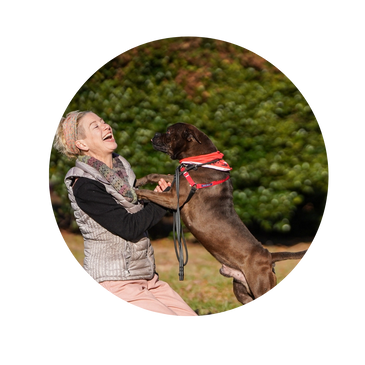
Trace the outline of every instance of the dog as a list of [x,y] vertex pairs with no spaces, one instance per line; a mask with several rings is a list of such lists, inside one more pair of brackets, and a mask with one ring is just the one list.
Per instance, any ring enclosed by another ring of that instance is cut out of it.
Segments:
[[[229,166],[218,170],[207,161],[205,166],[197,164],[196,168],[188,171],[189,179],[182,176],[180,180],[178,193],[176,189],[176,184],[172,184],[170,190],[162,193],[138,188],[148,183],[157,183],[162,178],[169,182],[173,182],[173,175],[150,174],[137,180],[135,185],[138,199],[146,199],[172,210],[177,210],[178,194],[182,220],[186,227],[195,237],[222,265],[220,273],[224,276],[233,278],[233,292],[239,303],[246,304],[266,293],[276,285],[277,281],[274,269],[275,262],[290,259],[301,259],[307,251],[270,253],[250,232],[238,216],[234,208],[233,199],[233,189],[229,174]],[[188,161],[197,156],[210,156],[215,157],[219,152],[208,136],[192,125],[184,123],[178,123],[168,127],[165,133],[156,133],[152,140],[152,144],[155,149],[169,155],[172,160]],[[192,196],[192,185],[195,190]],[[196,189],[198,185],[203,188]]]

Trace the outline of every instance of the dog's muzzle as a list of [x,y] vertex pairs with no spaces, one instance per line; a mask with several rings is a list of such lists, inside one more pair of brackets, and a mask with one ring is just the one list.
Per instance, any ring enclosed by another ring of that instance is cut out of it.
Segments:
[[156,133],[154,137],[151,140],[152,144],[154,149],[162,152],[167,153],[168,149],[166,145],[163,141],[163,134],[159,133]]

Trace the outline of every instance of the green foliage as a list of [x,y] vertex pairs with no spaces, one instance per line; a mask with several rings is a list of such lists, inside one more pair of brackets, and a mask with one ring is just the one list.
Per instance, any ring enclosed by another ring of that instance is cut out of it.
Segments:
[[[177,163],[153,149],[150,140],[156,132],[163,132],[168,125],[179,122],[191,123],[206,133],[225,156],[225,160],[231,165],[235,207],[242,220],[250,227],[257,227],[266,231],[289,232],[295,224],[295,217],[308,218],[298,224],[303,226],[313,221],[312,232],[317,229],[323,212],[327,191],[328,176],[326,152],[319,126],[307,102],[290,80],[272,65],[258,56],[240,47],[216,40],[200,38],[172,38],[146,44],[118,56],[96,72],[80,89],[64,112],[75,110],[91,110],[102,117],[113,127],[118,145],[117,152],[129,160],[138,178],[152,172],[173,173]],[[59,215],[67,217],[70,213],[65,189],[62,182],[65,172],[74,164],[52,150],[50,168],[50,180],[62,201]]]

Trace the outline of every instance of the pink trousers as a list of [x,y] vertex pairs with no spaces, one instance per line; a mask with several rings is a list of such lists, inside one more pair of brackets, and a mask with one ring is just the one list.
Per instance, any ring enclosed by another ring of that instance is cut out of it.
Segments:
[[120,298],[139,307],[152,311],[165,314],[183,316],[195,316],[197,315],[184,301],[167,283],[159,280],[157,274],[150,280],[109,281],[105,281],[100,283],[103,287]]

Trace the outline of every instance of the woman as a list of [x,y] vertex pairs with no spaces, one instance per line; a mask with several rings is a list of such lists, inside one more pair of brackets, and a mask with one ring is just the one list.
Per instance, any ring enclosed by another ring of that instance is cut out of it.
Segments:
[[[160,220],[167,210],[151,202],[143,204],[138,201],[133,187],[135,176],[129,163],[122,157],[113,153],[117,146],[111,127],[93,112],[74,112],[70,113],[60,121],[55,140],[55,147],[68,157],[76,158],[76,165],[66,173],[65,182],[76,220],[84,239],[84,269],[105,288],[127,302],[152,311],[173,315],[189,316],[196,314],[168,284],[159,280],[155,270],[154,252],[146,231]],[[162,179],[154,190],[160,192],[170,186]]]

